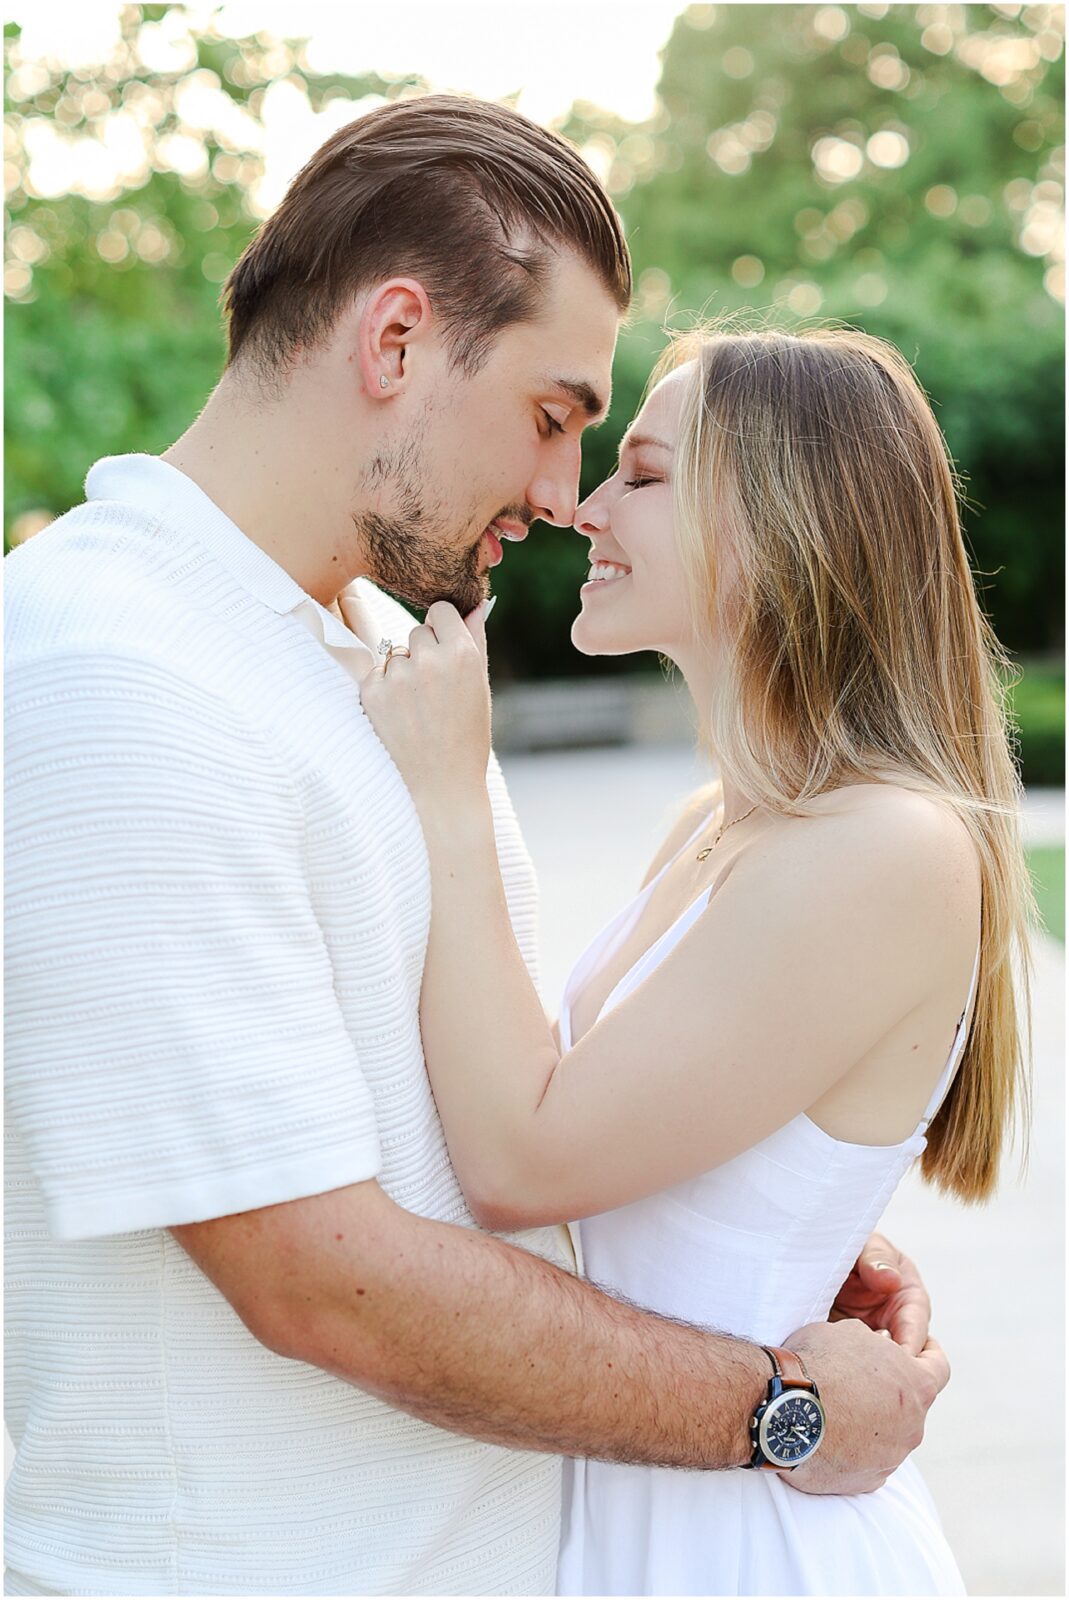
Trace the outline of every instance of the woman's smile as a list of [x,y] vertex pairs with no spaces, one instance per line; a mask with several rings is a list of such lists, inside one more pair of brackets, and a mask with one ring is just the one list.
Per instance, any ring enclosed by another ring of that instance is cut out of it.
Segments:
[[594,559],[590,564],[587,580],[581,587],[580,594],[584,595],[614,587],[630,576],[631,569],[620,563]]

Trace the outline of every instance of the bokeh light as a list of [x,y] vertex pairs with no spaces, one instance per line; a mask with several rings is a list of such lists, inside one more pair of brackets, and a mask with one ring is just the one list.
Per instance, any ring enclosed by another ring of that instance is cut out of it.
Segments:
[[[636,296],[617,359],[615,415],[585,450],[589,485],[605,470],[668,326],[724,311],[793,326],[840,318],[889,336],[915,358],[986,510],[973,531],[984,568],[1015,574],[997,584],[1000,629],[1010,638],[1051,637],[1057,560],[1020,515],[1048,494],[1054,528],[1057,395],[1049,393],[1064,294],[1063,9],[1051,5],[684,5],[678,0],[619,5],[545,6],[509,0],[507,28],[498,2],[454,6],[399,0],[382,9],[279,0],[146,6],[41,0],[13,6],[4,150],[8,322],[9,540],[19,517],[60,511],[79,495],[85,466],[120,440],[161,449],[205,400],[222,361],[218,293],[253,228],[274,208],[296,170],[331,132],[386,101],[439,88],[503,98],[572,139],[620,206],[634,253]],[[502,573],[502,620],[526,672],[552,672],[558,582],[577,550],[551,535],[520,607]],[[982,374],[961,352],[982,348]],[[1013,489],[1029,460],[1027,489]]]

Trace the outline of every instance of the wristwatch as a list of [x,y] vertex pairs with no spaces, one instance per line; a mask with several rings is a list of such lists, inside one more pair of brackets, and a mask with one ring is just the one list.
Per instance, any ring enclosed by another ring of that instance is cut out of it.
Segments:
[[812,1457],[823,1439],[826,1418],[815,1383],[809,1378],[799,1357],[791,1351],[770,1347],[761,1347],[769,1358],[773,1371],[766,1398],[757,1408],[750,1422],[750,1436],[754,1451],[747,1465],[751,1468],[782,1471],[794,1469]]

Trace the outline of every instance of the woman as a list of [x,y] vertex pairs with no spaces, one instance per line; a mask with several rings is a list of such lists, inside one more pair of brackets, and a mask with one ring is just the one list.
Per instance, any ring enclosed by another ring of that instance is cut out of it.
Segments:
[[[681,668],[722,775],[722,789],[697,797],[655,861],[641,891],[580,959],[565,990],[558,1036],[551,1031],[514,944],[497,867],[485,785],[490,723],[480,624],[440,605],[365,693],[365,707],[409,784],[428,841],[434,910],[421,1007],[427,1062],[454,1165],[477,1220],[503,1230],[578,1218],[587,1275],[658,1311],[777,1345],[792,1328],[822,1317],[859,1246],[915,1158],[928,1179],[966,1201],[988,1196],[1023,1075],[1010,960],[1024,949],[1030,891],[1016,824],[1018,789],[996,687],[997,648],[975,602],[943,439],[907,364],[888,345],[854,332],[698,336],[669,350],[623,446],[619,470],[580,507],[575,525],[591,542],[592,565],[572,639],[587,654],[657,649]],[[582,1461],[573,1470],[560,1572],[562,1593],[912,1594],[961,1592],[961,1579],[912,1462],[870,1497],[816,1498],[795,1493],[778,1471],[705,1475]],[[597,849],[597,815],[576,817]]]

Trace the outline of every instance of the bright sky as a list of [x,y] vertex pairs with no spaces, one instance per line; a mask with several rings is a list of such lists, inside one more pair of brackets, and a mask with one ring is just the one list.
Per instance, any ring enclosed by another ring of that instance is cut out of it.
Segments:
[[[213,129],[239,170],[241,153],[256,156],[246,182],[250,210],[263,217],[273,210],[296,171],[335,129],[375,103],[333,100],[317,114],[300,88],[286,78],[288,53],[261,101],[259,120],[240,108],[209,74],[198,74],[192,33],[214,28],[229,37],[305,38],[311,70],[357,75],[376,70],[386,78],[417,72],[435,89],[469,91],[493,100],[517,94],[519,108],[538,122],[550,123],[582,99],[638,124],[654,113],[661,52],[687,0],[272,0],[188,0],[140,27],[137,49],[148,73],[169,73],[183,80],[177,96],[180,130],[157,140],[149,110],[111,108],[89,132],[69,129],[42,115],[29,115],[23,133],[31,192],[46,198],[75,190],[103,201],[145,181],[152,161],[194,180],[207,169],[204,131]],[[12,74],[8,89],[16,107],[33,98],[34,62],[81,69],[108,61],[120,32],[117,0],[9,0],[7,16],[22,24],[21,68]],[[1009,39],[983,28],[963,41],[958,53],[1017,104],[1012,91],[1039,60],[1055,61],[1062,51],[1062,31],[1052,6],[1052,17],[1034,37]],[[811,151],[818,174],[828,184],[848,183],[868,159],[876,167],[899,168],[910,158],[910,142],[894,127],[877,130],[864,146],[837,136],[820,137]],[[1043,181],[1021,198],[1021,249],[1049,260],[1047,287],[1059,300],[1064,292],[1061,192]],[[733,130],[723,130],[713,156],[724,171],[745,172],[752,154]],[[814,26],[834,40],[850,27],[841,6],[814,7]],[[37,243],[25,237],[13,270],[16,283],[28,287]],[[951,215],[959,199],[944,184],[931,190],[925,202],[935,215]],[[989,200],[965,196],[960,215],[980,227],[991,211]],[[582,151],[604,179],[610,159],[596,136]],[[796,293],[810,297],[794,309],[810,315],[819,303],[819,290],[803,283]],[[147,260],[167,245],[146,235],[137,247]],[[928,40],[932,27],[921,38],[935,53],[945,53],[952,41]],[[863,281],[883,297],[887,284],[871,276]],[[127,240],[108,236],[116,252],[126,251]],[[869,16],[881,15],[886,5],[863,5]],[[739,271],[763,270],[746,256]],[[873,80],[888,88],[903,87],[885,76]],[[761,281],[735,273],[740,284]]]
[[[219,6],[197,3],[175,8],[200,25],[214,13],[219,30],[230,37],[268,30],[281,37],[310,37],[310,65],[343,72],[422,73],[435,88],[471,91],[490,99],[522,90],[519,108],[536,120],[547,121],[565,112],[575,99],[588,99],[635,122],[650,115],[659,68],[658,54],[686,0],[643,0],[636,5],[603,0],[387,0],[333,3],[329,0],[236,0]],[[49,56],[75,67],[107,55],[117,34],[118,5],[106,0],[15,0],[5,8],[8,18],[23,25],[23,49],[28,58]]]
[[[305,38],[311,69],[355,75],[376,70],[386,77],[418,73],[435,89],[468,91],[493,100],[518,93],[518,108],[538,122],[550,123],[583,98],[630,121],[644,121],[654,112],[661,51],[686,0],[643,0],[640,5],[594,0],[359,0],[233,0],[226,5],[194,0],[171,6],[160,22],[143,25],[138,41],[147,71],[185,74],[197,64],[191,34],[214,26],[225,36],[272,35],[280,39]],[[249,206],[261,217],[273,210],[297,170],[336,128],[375,103],[334,101],[317,114],[297,87],[283,79],[267,88],[258,123],[217,87],[207,93],[191,80],[182,93],[180,110],[185,129],[156,145],[155,158],[192,179],[204,170],[206,155],[198,129],[229,133],[231,149],[257,151],[264,161],[261,174],[249,183]],[[110,114],[97,136],[73,135],[39,116],[25,132],[33,192],[47,197],[75,189],[99,199],[115,197],[125,184],[142,182],[148,169],[144,133],[125,112]],[[22,25],[20,59],[78,69],[108,60],[119,35],[119,5],[108,0],[13,0],[6,15]],[[598,150],[584,152],[598,171]]]

